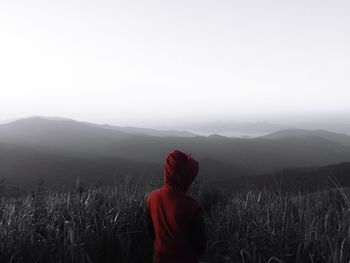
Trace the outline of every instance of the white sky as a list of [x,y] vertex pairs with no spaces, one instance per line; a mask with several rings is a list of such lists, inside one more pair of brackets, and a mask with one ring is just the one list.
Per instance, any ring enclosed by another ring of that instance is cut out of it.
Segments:
[[320,113],[350,113],[350,0],[304,0],[282,1],[246,0],[242,1],[214,0],[139,1],[73,0],[38,1],[30,0],[0,0],[0,120],[32,115],[61,116],[96,122],[106,122],[123,125],[156,125],[169,121],[244,119],[268,120],[271,116],[287,114]]

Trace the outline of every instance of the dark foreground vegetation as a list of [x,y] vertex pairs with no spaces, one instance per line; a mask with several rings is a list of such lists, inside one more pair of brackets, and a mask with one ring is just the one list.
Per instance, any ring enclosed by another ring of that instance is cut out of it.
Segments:
[[[89,190],[77,189],[63,193],[47,191],[41,186],[33,193],[16,197],[1,197],[0,202],[0,262],[21,262],[25,263],[44,262],[149,262],[151,254],[151,244],[144,231],[144,208],[145,196],[154,186],[143,184],[123,184],[110,188],[95,187]],[[276,193],[272,191],[262,191],[228,192],[199,185],[193,185],[192,194],[199,200],[205,212],[208,239],[207,250],[201,262],[348,262],[350,258],[350,209],[349,195],[340,188],[332,191],[321,191],[306,195]]]

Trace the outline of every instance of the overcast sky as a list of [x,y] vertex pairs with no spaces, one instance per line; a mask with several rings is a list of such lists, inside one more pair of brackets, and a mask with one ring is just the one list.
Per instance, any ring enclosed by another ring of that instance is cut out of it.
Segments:
[[169,122],[213,120],[232,120],[269,121],[274,116],[350,113],[350,1],[328,0],[249,1],[205,0],[148,1],[64,0],[45,1],[23,0],[0,0],[0,120],[32,115],[63,116],[87,121],[146,126]]

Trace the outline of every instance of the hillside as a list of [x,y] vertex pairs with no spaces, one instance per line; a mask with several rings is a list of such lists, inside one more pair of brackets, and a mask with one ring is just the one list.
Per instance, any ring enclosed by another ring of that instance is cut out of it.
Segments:
[[314,192],[323,189],[327,189],[337,188],[339,185],[345,188],[350,188],[350,162],[335,164],[326,166],[314,167],[302,167],[304,168],[296,167],[286,168],[279,171],[258,176],[235,178],[231,181],[231,185],[236,189],[256,188],[260,189],[267,189],[276,191],[307,192]]
[[162,171],[158,164],[133,161],[113,157],[96,159],[86,158],[80,158],[38,151],[33,149],[14,145],[0,143],[0,178],[5,180],[5,184],[9,187],[17,186],[24,189],[29,189],[35,187],[40,180],[43,180],[46,186],[59,189],[62,187],[71,187],[75,182],[78,177],[85,185],[90,185],[98,182],[104,185],[112,185],[116,181],[133,179],[159,177]]
[[163,138],[149,137],[147,138],[139,136],[140,137],[127,138],[119,143],[121,149],[125,149],[122,154],[124,158],[131,159],[149,161],[156,161],[163,158],[171,149],[176,148],[191,152],[199,159],[206,158],[210,158],[255,170],[259,173],[272,171],[292,166],[318,166],[350,161],[350,148],[319,138],[311,138],[301,139],[297,138],[281,140],[255,139],[219,138],[198,137],[192,138]]
[[261,138],[266,139],[281,140],[291,138],[300,138],[305,139],[311,137],[318,137],[345,146],[350,146],[350,136],[348,135],[322,130],[315,130],[293,129],[286,129],[288,130],[283,130],[272,133],[261,137]]
[[206,134],[208,135],[214,133],[219,133],[226,136],[231,137],[240,137],[245,135],[254,137],[259,136],[281,130],[289,128],[289,126],[270,123],[268,122],[259,122],[253,123],[243,122],[221,121],[215,121],[213,122],[209,122],[195,123],[186,125],[186,128],[197,133]]
[[124,132],[129,134],[138,135],[145,135],[161,137],[193,137],[197,136],[196,134],[189,132],[185,130],[177,131],[179,130],[159,130],[146,128],[132,127],[124,127],[109,125],[99,125],[88,123],[88,125],[89,125],[101,128]]
[[0,125],[0,142],[13,144],[30,148],[47,153],[51,153],[78,158],[90,158],[97,159],[110,157],[130,160],[140,162],[146,162],[161,163],[168,152],[176,148],[190,152],[198,159],[207,158],[252,170],[256,174],[270,172],[288,167],[321,166],[350,161],[350,147],[329,140],[319,136],[289,137],[274,140],[266,138],[245,139],[237,138],[230,138],[216,135],[207,137],[203,136],[189,137],[162,137],[146,135],[138,135],[101,127],[88,125],[80,122],[68,120],[56,120],[41,118],[31,118]]
[[119,131],[114,131],[91,126],[84,123],[71,120],[62,119],[56,120],[37,117],[19,120],[9,123],[0,125],[0,142],[20,145],[32,147],[39,150],[44,150],[50,152],[64,152],[67,154],[74,154],[78,156],[109,156],[113,155],[114,143],[119,140],[125,139],[133,135]]
[[[32,148],[9,144],[0,143],[0,179],[5,179],[4,183],[7,189],[14,187],[18,187],[21,189],[31,189],[36,187],[38,182],[43,180],[46,186],[58,189],[70,187],[75,184],[77,178],[88,187],[96,183],[107,186],[125,180],[134,180],[132,181],[144,180],[161,183],[163,175],[163,164],[161,159],[158,163],[134,161],[115,157],[95,158],[80,158],[68,155],[64,155],[39,151]],[[223,182],[238,176],[246,176],[252,174],[251,170],[213,159],[199,159],[200,165],[199,181],[208,183],[212,181],[218,181]]]

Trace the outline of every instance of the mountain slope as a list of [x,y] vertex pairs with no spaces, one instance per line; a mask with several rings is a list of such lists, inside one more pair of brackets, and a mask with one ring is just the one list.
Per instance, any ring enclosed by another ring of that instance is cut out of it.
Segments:
[[247,123],[243,122],[218,121],[217,121],[213,122],[201,123],[196,123],[187,125],[188,129],[195,132],[207,134],[216,133],[220,133],[221,135],[232,136],[237,136],[239,137],[243,135],[252,135],[252,136],[270,133],[279,130],[289,128],[285,125],[274,124],[266,122]]
[[348,135],[332,132],[321,130],[315,130],[293,129],[286,129],[288,130],[283,130],[279,131],[260,137],[261,138],[267,139],[280,140],[290,138],[302,138],[304,139],[312,136],[316,136],[339,144],[345,146],[350,146],[350,136]]
[[247,167],[260,173],[281,169],[292,166],[318,166],[350,161],[350,148],[343,146],[318,138],[276,140],[258,139],[209,138],[205,137],[185,138],[158,138],[150,137],[146,138],[142,137],[132,137],[119,142],[120,149],[123,149],[123,157],[129,159],[149,161],[154,162],[158,160],[162,160],[171,149],[178,148],[190,152],[199,159],[204,158],[209,158],[218,160],[240,166]]
[[233,178],[232,185],[238,189],[242,189],[245,187],[254,187],[262,189],[266,188],[278,191],[290,191],[294,192],[303,191],[301,192],[315,191],[327,188],[337,188],[338,184],[344,187],[350,187],[350,161],[345,163],[336,164],[325,166],[300,168],[296,167],[292,168],[286,168],[279,171],[258,176],[235,178]]
[[124,127],[109,125],[98,125],[89,123],[88,125],[92,125],[93,126],[112,130],[117,131],[124,132],[129,134],[138,135],[146,135],[160,137],[193,137],[197,136],[196,134],[183,130],[182,131],[172,130],[159,130],[146,128],[130,127]]
[[72,186],[78,177],[83,182],[89,185],[98,181],[104,184],[113,184],[115,180],[121,180],[126,176],[133,178],[145,177],[149,179],[153,176],[159,176],[162,172],[158,164],[133,161],[117,158],[103,158],[97,159],[79,158],[43,152],[20,146],[0,143],[0,178],[4,178],[6,185],[18,186],[26,189],[34,187],[40,179],[44,180],[46,186],[54,186],[58,188],[65,186]]
[[[110,185],[125,178],[145,180],[149,182],[156,179],[162,180],[163,174],[163,162],[155,163],[134,161],[114,157],[104,158],[80,158],[69,156],[49,153],[11,144],[0,143],[0,179],[5,178],[6,185],[11,186],[17,186],[21,188],[28,189],[35,187],[39,180],[43,180],[46,186],[59,188],[72,186],[78,177],[85,184],[90,185],[98,181],[105,185]],[[198,180],[207,182],[216,181],[226,181],[235,177],[248,175],[251,171],[248,169],[219,161],[214,159],[200,159],[200,170]]]
[[62,151],[74,154],[87,155],[112,156],[114,147],[113,142],[120,140],[125,139],[133,135],[124,132],[105,129],[89,126],[84,123],[76,121],[64,119],[60,120],[55,120],[39,117],[32,118],[19,120],[9,123],[0,125],[0,142],[17,144],[19,145],[30,146],[47,151],[57,152]]
[[51,120],[40,118],[35,118],[15,122],[0,126],[0,142],[10,143],[32,148],[40,151],[78,158],[92,158],[97,159],[110,157],[142,162],[162,163],[169,152],[174,149],[178,149],[192,153],[198,160],[207,158],[220,161],[223,166],[227,163],[236,167],[244,167],[252,170],[256,174],[265,173],[289,167],[314,166],[321,166],[350,161],[350,147],[316,136],[296,137],[290,137],[274,140],[265,138],[245,139],[224,137],[215,135],[207,137],[203,136],[189,137],[160,137],[145,135],[136,135],[95,126],[93,127],[84,123],[67,120]]

